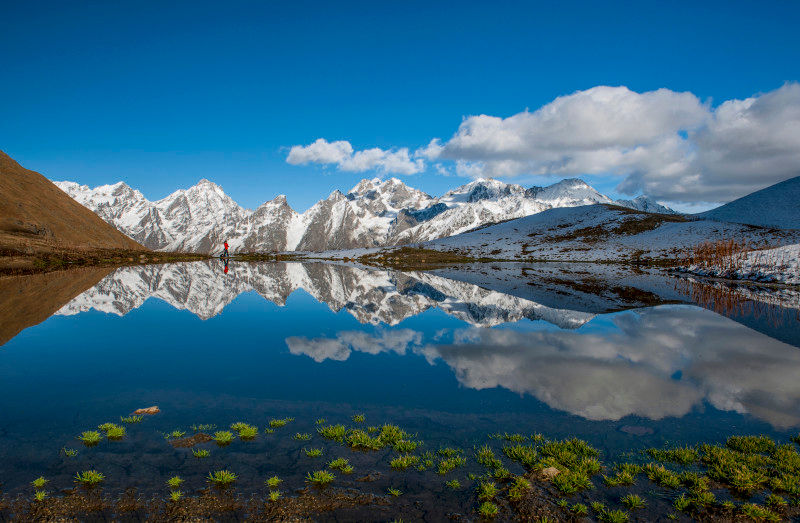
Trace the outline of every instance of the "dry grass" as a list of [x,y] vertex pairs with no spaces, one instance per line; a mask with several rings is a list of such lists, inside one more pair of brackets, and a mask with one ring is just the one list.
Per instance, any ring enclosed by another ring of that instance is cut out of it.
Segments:
[[753,248],[744,240],[729,239],[716,241],[706,242],[699,244],[690,249],[686,256],[686,260],[688,264],[700,267],[706,269],[711,269],[719,271],[727,271],[736,270],[742,267],[747,258],[747,253]]

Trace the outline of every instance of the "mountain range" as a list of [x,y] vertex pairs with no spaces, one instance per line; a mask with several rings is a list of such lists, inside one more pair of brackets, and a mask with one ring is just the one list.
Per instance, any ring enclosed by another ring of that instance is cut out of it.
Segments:
[[647,212],[674,213],[645,195],[632,200],[614,200],[600,193],[580,179],[566,179],[546,187],[524,187],[491,179],[476,180],[452,190],[439,197],[433,197],[394,178],[384,179],[362,180],[346,194],[337,190],[301,214],[291,208],[283,194],[252,210],[245,209],[224,193],[221,187],[205,179],[189,189],[179,190],[160,200],[150,201],[140,192],[121,182],[92,188],[72,182],[54,182],[67,194],[137,242],[152,250],[214,253],[227,239],[233,251],[322,251],[399,245],[447,237],[490,224],[535,214],[552,208],[580,206],[600,203],[617,205]]

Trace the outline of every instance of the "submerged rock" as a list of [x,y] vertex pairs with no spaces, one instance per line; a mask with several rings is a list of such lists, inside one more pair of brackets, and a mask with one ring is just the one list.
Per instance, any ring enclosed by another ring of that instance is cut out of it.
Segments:
[[158,406],[150,406],[152,407],[142,408],[138,409],[133,412],[133,415],[153,415],[161,412]]

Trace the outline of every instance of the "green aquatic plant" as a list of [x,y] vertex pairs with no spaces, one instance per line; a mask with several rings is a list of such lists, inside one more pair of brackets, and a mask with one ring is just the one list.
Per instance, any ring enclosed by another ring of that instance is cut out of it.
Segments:
[[235,482],[238,478],[238,476],[232,472],[226,469],[222,470],[218,470],[213,472],[209,472],[207,477],[207,481],[217,487],[223,488],[229,486]]
[[463,450],[459,448],[445,447],[437,449],[436,453],[440,456],[447,457],[451,457],[463,454]]
[[557,506],[564,509],[568,508],[569,504],[569,502],[567,499],[561,498],[563,499],[559,499],[556,503]]
[[635,481],[635,476],[630,471],[624,470],[618,470],[615,475],[611,476],[603,476],[605,484],[610,487],[613,487],[621,485],[632,485]]
[[378,438],[383,445],[388,445],[393,446],[403,440],[410,440],[412,436],[396,425],[390,424],[385,424],[380,427]]
[[325,470],[319,470],[307,474],[306,479],[307,482],[319,487],[323,487],[328,485],[334,481],[335,477],[333,474]]
[[130,424],[134,424],[139,423],[143,420],[143,416],[132,415],[130,416],[124,417],[120,417],[120,421],[123,423]]
[[763,435],[758,436],[733,436],[728,438],[726,445],[729,449],[747,454],[760,453],[768,453],[774,450],[777,444],[770,437]]
[[178,502],[182,498],[184,494],[181,490],[172,490],[170,493],[170,501],[174,502]]
[[347,431],[344,425],[339,424],[335,425],[323,426],[317,429],[318,434],[324,438],[330,440],[337,441],[335,442],[343,443],[345,439]]
[[643,471],[647,476],[649,480],[665,488],[679,488],[681,481],[678,474],[660,465],[653,463],[648,463],[643,467]]
[[511,446],[504,446],[502,449],[503,453],[510,459],[519,463],[527,469],[532,469],[538,458],[538,454],[534,447],[530,445],[524,445],[518,444]]
[[773,508],[783,507],[788,504],[786,500],[782,497],[773,493],[771,493],[766,497],[765,502],[767,505]]
[[491,476],[498,480],[504,480],[511,477],[511,472],[504,467],[498,467],[491,472]]
[[626,523],[629,521],[629,517],[627,513],[621,510],[612,510],[614,511],[604,510],[599,516],[599,520],[604,522],[611,523]]
[[49,480],[45,479],[42,475],[31,482],[31,484],[35,489],[39,490],[43,488],[48,482]]
[[420,443],[416,441],[410,440],[400,440],[395,442],[392,446],[394,450],[400,453],[409,453],[415,451],[419,447]]
[[125,427],[119,426],[115,426],[110,428],[106,431],[106,435],[107,439],[114,441],[118,441],[123,439],[126,435],[126,431]]
[[280,485],[283,481],[282,479],[277,476],[273,476],[269,478],[268,478],[265,483],[271,489],[273,489]]
[[215,430],[217,426],[214,424],[195,424],[190,427],[194,433],[207,433],[211,432]]
[[42,490],[36,490],[34,494],[34,500],[37,502],[41,502],[45,500],[48,496],[47,492]]
[[296,433],[292,438],[298,441],[308,441],[312,439],[312,438],[311,434],[305,433]]
[[403,494],[401,493],[403,492],[398,489],[389,487],[387,491],[388,493],[389,494],[394,497],[398,497]]
[[462,456],[458,455],[447,458],[440,459],[437,469],[437,473],[440,475],[445,475],[453,470],[458,467],[462,466],[466,464],[466,459]]
[[336,458],[328,463],[328,468],[335,470],[341,470],[349,466],[349,460],[345,458]]
[[743,515],[755,521],[761,522],[766,521],[780,521],[780,516],[766,508],[753,503],[746,503],[740,506],[740,510]]
[[480,481],[478,488],[478,500],[491,500],[495,498],[498,493],[497,487],[495,483],[491,481]]
[[241,440],[248,441],[255,439],[258,434],[258,428],[254,426],[250,425],[245,425],[238,430],[238,435]]
[[315,425],[323,425],[325,424],[327,420],[324,418],[320,418],[315,421]]
[[169,479],[168,479],[166,483],[170,489],[176,489],[180,487],[184,482],[184,480],[178,476],[174,476]]
[[446,486],[452,490],[457,490],[461,488],[461,484],[459,480],[457,479],[453,479],[446,482],[445,483]]
[[365,420],[365,415],[363,414],[356,414],[352,416],[352,421],[356,423],[363,423]]
[[98,429],[103,432],[107,432],[110,429],[117,427],[118,426],[114,423],[107,422],[102,424],[98,426]]
[[176,429],[171,432],[167,435],[171,438],[180,439],[178,438],[183,438],[186,434],[186,432],[178,429]]
[[593,488],[593,485],[589,477],[586,473],[579,470],[564,470],[552,478],[552,484],[561,492],[565,494],[572,494],[584,490],[588,490]]
[[620,502],[630,510],[642,509],[645,505],[645,501],[639,496],[635,494],[629,493],[621,498]]
[[423,471],[428,469],[434,467],[435,464],[434,459],[434,454],[429,451],[424,451],[420,456],[420,461],[417,467],[417,471]]
[[195,458],[201,459],[206,458],[210,456],[210,451],[206,449],[192,449],[192,453]]
[[581,503],[576,503],[570,507],[570,511],[574,513],[577,517],[584,517],[588,515],[588,508],[585,504]]
[[93,469],[92,470],[88,470],[77,473],[74,480],[75,482],[87,487],[92,487],[97,485],[101,483],[105,480],[105,476],[101,473]]
[[78,438],[85,446],[90,447],[97,445],[101,440],[101,435],[99,432],[92,430],[88,431],[84,431]]
[[696,462],[699,458],[699,453],[694,447],[676,447],[675,448],[663,449],[659,449],[651,448],[646,451],[648,455],[658,462],[671,462],[683,465],[688,465]]
[[514,501],[518,501],[522,500],[527,492],[531,489],[531,485],[529,481],[525,478],[521,476],[516,476],[512,484],[508,490],[508,496],[510,500]]
[[225,446],[230,444],[233,440],[233,434],[229,431],[218,431],[214,433],[213,439],[217,445],[221,446]]
[[238,432],[242,429],[250,426],[250,425],[244,422],[235,422],[230,425],[230,429],[234,431],[234,432]]
[[715,495],[709,491],[698,490],[693,492],[690,498],[691,504],[699,509],[711,505],[715,503],[716,499]]
[[706,477],[696,472],[688,471],[684,471],[679,474],[680,480],[683,485],[692,490],[708,490],[709,486],[709,479]]
[[414,455],[405,454],[396,457],[390,461],[390,465],[392,469],[399,470],[405,470],[410,467],[418,465],[419,461],[419,457]]
[[673,507],[680,511],[687,511],[690,507],[692,503],[690,499],[686,497],[684,493],[681,493],[680,496],[676,497],[673,502]]
[[374,434],[380,431],[380,428],[376,426],[368,426],[367,428],[367,432],[370,434]]
[[597,501],[595,501],[590,503],[590,505],[593,511],[599,514],[600,514],[606,511],[606,507],[604,503]]
[[488,468],[492,468],[493,469],[502,466],[502,462],[496,457],[492,448],[487,445],[483,445],[476,453],[477,461],[482,465]]
[[268,497],[269,502],[277,502],[282,496],[281,492],[276,490],[270,490]]
[[62,447],[61,452],[67,457],[75,457],[78,453],[79,452],[75,449],[68,448],[66,447]]
[[[761,490],[768,479],[765,469],[771,460],[767,457],[756,453],[746,453],[729,448],[712,445],[701,445],[702,455],[701,459],[706,466],[708,476],[713,479],[725,484],[732,490],[745,495]],[[740,440],[736,440],[733,446],[740,446],[744,448],[753,448],[757,443],[746,443]]]
[[357,450],[379,450],[385,446],[379,435],[375,437],[369,435],[366,431],[359,429],[353,429],[348,432],[345,440],[348,446]]
[[323,450],[320,448],[314,448],[306,449],[304,448],[303,450],[307,457],[316,458],[321,457],[323,454]]
[[293,421],[294,421],[294,418],[288,417],[280,419],[271,419],[269,422],[269,426],[274,429],[275,428],[280,428],[284,426]]
[[478,512],[482,517],[487,518],[492,518],[496,517],[499,511],[498,507],[493,503],[489,501],[485,501],[478,507]]

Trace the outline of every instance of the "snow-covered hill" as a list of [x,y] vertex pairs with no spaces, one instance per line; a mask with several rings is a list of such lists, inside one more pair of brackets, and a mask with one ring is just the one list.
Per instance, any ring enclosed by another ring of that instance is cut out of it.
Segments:
[[701,218],[770,227],[794,229],[800,229],[800,175],[748,195],[706,212],[699,214]]
[[91,188],[71,182],[55,182],[61,189],[126,234],[151,249],[168,251],[215,252],[226,238],[234,251],[320,251],[397,245],[446,237],[489,224],[531,215],[553,208],[603,203],[613,203],[640,210],[672,211],[645,197],[614,202],[579,179],[567,179],[547,187],[524,187],[491,179],[473,181],[436,198],[408,186],[396,178],[386,180],[376,179],[361,181],[346,194],[337,190],[301,214],[290,207],[285,196],[281,195],[253,210],[244,209],[224,193],[221,187],[205,179],[187,190],[180,190],[158,201],[150,202],[141,193],[122,183]]
[[754,244],[780,245],[800,242],[800,231],[785,230],[781,231],[732,223],[703,220],[693,220],[675,215],[653,214],[626,209],[611,205],[590,205],[577,207],[550,209],[537,214],[422,244],[426,248],[458,252],[475,258],[486,257],[520,260],[530,259],[543,260],[595,261],[645,259],[673,259],[686,249],[707,241],[736,239]]

